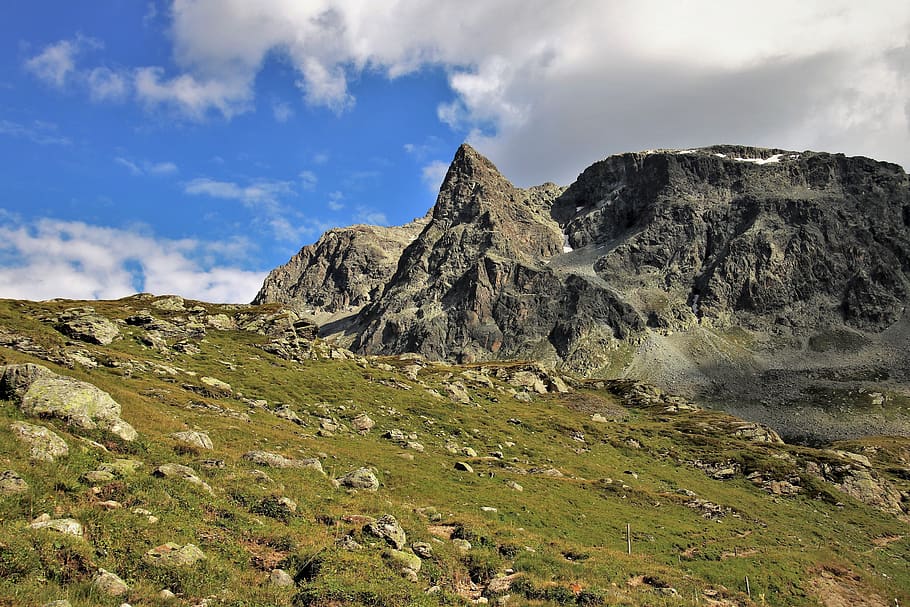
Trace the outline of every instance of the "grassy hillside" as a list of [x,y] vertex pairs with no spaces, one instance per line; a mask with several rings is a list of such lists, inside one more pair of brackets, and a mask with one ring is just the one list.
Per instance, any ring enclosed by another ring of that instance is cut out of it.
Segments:
[[[158,300],[140,296],[114,302],[0,302],[0,364],[34,363],[105,390],[122,406],[122,416],[140,435],[130,443],[99,430],[78,430],[54,418],[36,420],[21,413],[15,399],[0,402],[0,470],[14,470],[29,484],[26,492],[0,496],[0,605],[38,605],[65,598],[74,606],[105,605],[461,605],[483,600],[515,605],[910,605],[910,529],[906,515],[910,474],[910,440],[875,438],[833,446],[869,458],[872,494],[882,487],[903,493],[902,513],[887,508],[862,491],[844,492],[857,465],[845,454],[769,442],[762,432],[750,439],[744,423],[718,412],[703,411],[634,382],[585,382],[550,377],[530,364],[454,367],[409,358],[366,359],[301,336],[290,340],[287,320],[277,307],[219,306],[189,302],[154,307]],[[117,323],[120,335],[106,347],[61,334],[61,313],[86,304]],[[29,450],[8,428],[14,420],[44,425],[69,443],[69,455],[49,464],[29,461]],[[145,553],[167,542],[196,545],[207,557],[192,565],[174,567],[150,562]],[[408,536],[401,555],[363,529],[370,520],[392,514]],[[266,467],[241,457],[256,449],[295,459],[317,458],[323,469]],[[27,526],[42,514],[78,520],[85,528],[81,538]],[[333,481],[360,467],[370,468],[381,483],[377,491],[347,489]],[[91,584],[99,568],[118,574],[130,587],[125,595],[108,597]],[[83,475],[123,458],[140,462],[138,469],[99,483]],[[152,472],[165,462],[187,465],[212,489]],[[211,437],[212,450],[186,445],[169,435],[197,429]],[[415,541],[430,547],[415,578],[401,568],[412,561]],[[271,571],[280,567],[296,579],[288,588],[269,583]],[[165,322],[157,342],[143,313]],[[363,413],[376,424],[366,432],[354,429]],[[811,470],[841,470],[825,479]],[[281,498],[297,503],[293,512]]]

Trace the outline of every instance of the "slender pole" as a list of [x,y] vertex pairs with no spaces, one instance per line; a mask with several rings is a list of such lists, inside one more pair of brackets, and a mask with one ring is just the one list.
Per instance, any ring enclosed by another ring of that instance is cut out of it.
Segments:
[[627,523],[627,551],[630,556],[632,554],[632,550],[631,531],[630,524]]
[[750,584],[748,576],[746,576],[745,579],[746,586],[747,592],[748,597],[751,599],[751,591]]

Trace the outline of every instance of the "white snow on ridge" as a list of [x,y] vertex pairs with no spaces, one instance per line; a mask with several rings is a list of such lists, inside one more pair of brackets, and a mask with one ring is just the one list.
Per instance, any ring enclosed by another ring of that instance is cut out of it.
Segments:
[[745,158],[737,157],[733,159],[741,162],[750,162],[758,165],[762,165],[775,163],[779,163],[783,154],[776,154],[766,159],[760,158]]
[[570,246],[569,241],[569,237],[567,233],[564,236],[563,252],[566,253],[572,252],[574,249]]
[[715,153],[714,156],[722,158],[726,158],[726,155],[721,153]]

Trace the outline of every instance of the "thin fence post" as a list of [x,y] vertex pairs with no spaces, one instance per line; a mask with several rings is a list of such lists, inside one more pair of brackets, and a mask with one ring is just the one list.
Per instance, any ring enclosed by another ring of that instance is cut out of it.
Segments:
[[750,584],[748,576],[745,576],[745,582],[746,586],[747,594],[750,599],[752,598]]
[[631,529],[630,524],[627,523],[627,551],[630,556],[632,554],[632,550]]

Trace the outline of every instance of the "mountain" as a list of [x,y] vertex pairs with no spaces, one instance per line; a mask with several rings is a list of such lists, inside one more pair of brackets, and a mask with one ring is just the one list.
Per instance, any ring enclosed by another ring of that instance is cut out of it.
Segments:
[[[615,155],[586,168],[568,189],[549,184],[527,189],[515,188],[490,161],[465,144],[455,154],[428,220],[417,237],[402,250],[393,274],[365,276],[361,287],[373,293],[345,322],[322,328],[357,352],[376,354],[418,353],[433,359],[460,362],[528,358],[588,376],[641,378],[686,395],[748,408],[750,416],[773,422],[783,401],[812,409],[812,428],[796,428],[796,434],[827,424],[830,391],[907,394],[910,334],[905,313],[910,285],[910,181],[901,167],[860,157],[737,146],[716,146],[694,150],[663,150]],[[361,279],[351,275],[341,290],[319,270],[290,291],[268,282],[256,302],[325,300],[327,292],[343,299]],[[311,266],[343,267],[353,248],[323,246],[330,233],[308,253]],[[870,430],[905,433],[909,426],[873,412],[860,428],[842,428],[845,437]]]
[[[530,362],[497,361],[457,365],[413,356],[362,356],[316,337],[298,313],[281,305],[223,305],[141,294],[115,301],[0,301],[0,605],[62,607],[131,605],[257,607],[540,605],[663,607],[692,604],[722,607],[845,605],[875,607],[910,604],[910,474],[910,437],[872,437],[815,448],[784,443],[775,432],[634,380],[583,379]],[[520,243],[552,241],[544,230]]]

